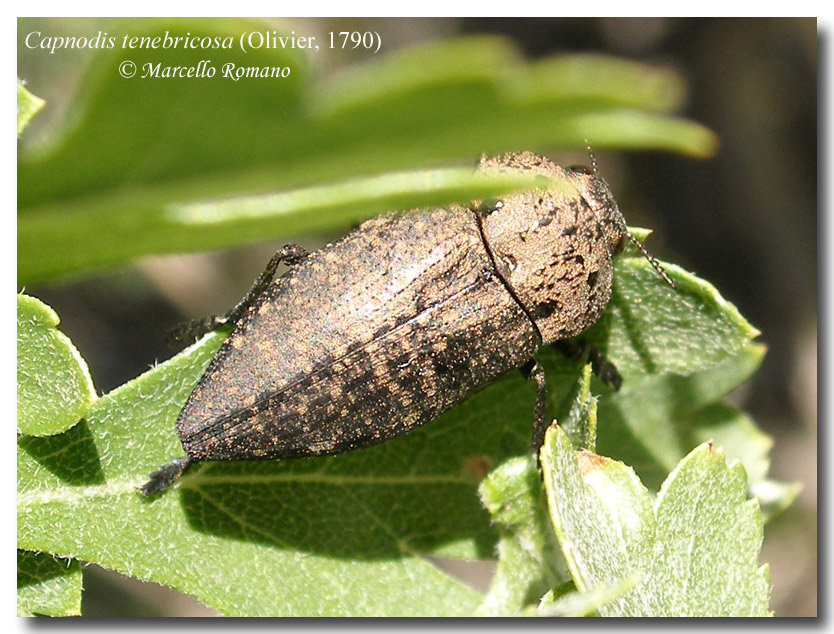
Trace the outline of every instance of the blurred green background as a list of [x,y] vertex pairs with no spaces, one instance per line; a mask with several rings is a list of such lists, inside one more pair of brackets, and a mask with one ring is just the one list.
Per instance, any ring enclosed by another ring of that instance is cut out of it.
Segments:
[[[772,608],[780,616],[816,615],[817,331],[817,181],[817,27],[815,19],[319,19],[275,21],[273,28],[313,34],[324,42],[327,31],[376,30],[383,36],[381,56],[420,42],[477,34],[499,34],[514,42],[528,59],[569,52],[600,52],[673,67],[686,79],[689,94],[680,113],[715,130],[722,146],[716,157],[703,161],[657,152],[597,153],[601,171],[610,184],[630,225],[653,227],[650,248],[656,256],[678,263],[715,284],[761,332],[770,350],[758,375],[733,398],[774,438],[772,477],[802,482],[804,489],[794,506],[767,526],[762,560],[770,563],[773,592]],[[216,253],[141,258],[135,265],[76,281],[29,286],[25,290],[53,306],[61,317],[61,327],[88,361],[97,390],[105,393],[174,353],[162,345],[166,329],[185,318],[224,312],[238,300],[282,240]],[[18,75],[47,105],[21,137],[20,153],[37,150],[66,121],[84,64],[101,51],[73,50],[50,53],[27,49],[19,36]],[[84,613],[91,615],[203,614],[206,609],[170,591],[90,567],[85,570]],[[19,19],[18,36],[36,30],[53,35],[77,35],[118,28],[112,19]],[[321,53],[308,59],[320,77],[371,57],[362,50]],[[313,249],[340,234],[332,233],[291,238]],[[588,160],[580,153],[553,154],[556,161],[572,164]],[[233,90],[246,91],[245,81],[233,85]],[[486,565],[480,583],[484,586],[490,570]]]

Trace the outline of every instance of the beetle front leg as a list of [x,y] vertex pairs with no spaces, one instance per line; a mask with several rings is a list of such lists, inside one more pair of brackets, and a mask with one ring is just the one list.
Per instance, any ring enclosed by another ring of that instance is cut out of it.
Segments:
[[199,337],[226,324],[235,324],[267,289],[273,280],[278,266],[282,262],[289,266],[293,266],[299,263],[309,255],[308,251],[299,245],[295,244],[288,244],[275,253],[264,270],[247,293],[239,303],[224,315],[204,317],[180,324],[168,332],[166,339],[166,345],[170,345]]

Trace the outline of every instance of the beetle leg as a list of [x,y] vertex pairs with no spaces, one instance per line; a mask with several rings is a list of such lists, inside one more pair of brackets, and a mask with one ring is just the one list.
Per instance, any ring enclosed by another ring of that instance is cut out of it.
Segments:
[[235,324],[268,288],[273,280],[278,266],[282,262],[289,266],[294,266],[308,256],[309,252],[298,244],[288,244],[275,253],[264,270],[247,293],[239,303],[224,315],[204,317],[180,324],[168,332],[166,339],[166,345],[170,345],[188,340],[195,339],[226,324]]
[[186,457],[176,459],[160,468],[149,476],[149,480],[140,488],[145,497],[151,497],[165,490],[178,479],[193,462],[191,458]]
[[169,330],[165,338],[166,346],[171,346],[175,344],[194,339],[225,324],[224,316],[210,316],[181,323]]
[[278,266],[282,262],[291,267],[299,263],[309,255],[308,251],[299,245],[295,244],[289,244],[284,246],[277,252],[272,257],[264,270],[259,276],[251,288],[240,302],[223,317],[226,323],[236,323],[245,313],[268,288],[273,280]]
[[537,387],[536,401],[534,412],[534,423],[531,447],[538,458],[539,450],[544,441],[544,436],[549,424],[547,419],[546,386],[545,375],[543,367],[534,359],[521,368],[521,372],[527,379],[536,383]]
[[599,349],[586,343],[580,343],[572,339],[566,339],[555,342],[552,346],[569,359],[586,363],[591,362],[593,373],[605,383],[615,390],[619,390],[622,384],[622,378],[617,369],[605,356]]
[[617,369],[612,363],[608,361],[603,353],[592,345],[589,349],[589,360],[592,365],[592,370],[594,374],[600,378],[603,382],[612,387],[615,391],[619,390],[622,384],[622,378]]

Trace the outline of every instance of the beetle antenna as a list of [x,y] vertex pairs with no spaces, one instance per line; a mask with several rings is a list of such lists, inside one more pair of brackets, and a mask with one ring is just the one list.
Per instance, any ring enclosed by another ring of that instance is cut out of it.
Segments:
[[596,157],[592,150],[590,145],[587,139],[585,139],[586,147],[588,154],[591,169],[593,174],[596,175],[597,173],[597,162]]
[[642,243],[638,240],[629,232],[626,233],[631,242],[637,247],[652,266],[659,274],[673,289],[677,290],[677,285],[665,271],[656,258],[649,253]]
[[[628,231],[627,235],[630,240],[640,251],[658,273],[673,289],[677,290],[677,285],[665,271],[656,258],[649,253],[642,243],[638,240]],[[598,166],[596,157],[591,148],[589,141],[585,139],[586,148],[587,150],[591,169],[593,174],[596,175]]]

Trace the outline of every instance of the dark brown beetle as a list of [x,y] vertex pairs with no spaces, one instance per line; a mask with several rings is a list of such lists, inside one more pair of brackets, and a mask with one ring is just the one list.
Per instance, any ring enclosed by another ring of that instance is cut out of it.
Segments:
[[[581,333],[596,322],[610,300],[614,259],[631,236],[607,184],[590,168],[565,169],[538,155],[523,153],[482,160],[480,168],[485,173],[520,171],[542,176],[559,185],[510,195],[491,205],[413,211],[370,219],[339,241],[311,254],[292,244],[277,253],[246,298],[225,317],[205,319],[178,335],[196,334],[230,322],[234,328],[190,396],[176,423],[186,455],[157,471],[142,489],[147,496],[163,491],[194,461],[298,458],[343,453],[393,439],[428,422],[513,369],[522,369],[537,385],[533,445],[540,445],[547,423],[544,372],[533,356],[541,344],[556,344]],[[590,358],[601,377],[618,388],[620,379],[614,367],[593,353]],[[291,266],[285,275],[272,279],[281,261]]]

